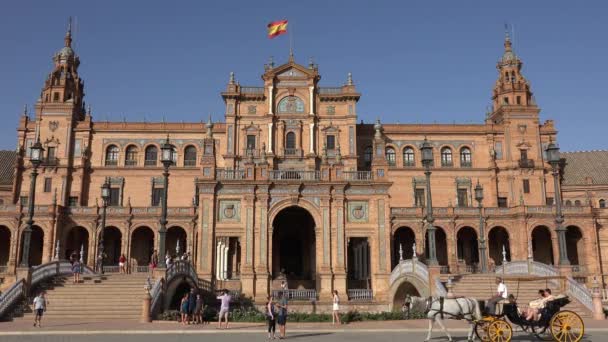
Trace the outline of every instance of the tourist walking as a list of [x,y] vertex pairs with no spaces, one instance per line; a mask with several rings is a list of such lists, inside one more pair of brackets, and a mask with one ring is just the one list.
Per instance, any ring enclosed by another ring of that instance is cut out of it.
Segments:
[[189,293],[185,293],[180,302],[181,324],[185,325],[187,324],[188,314],[188,301]]
[[340,301],[337,290],[333,290],[333,297],[332,324],[341,324],[339,313],[339,303]]
[[165,261],[166,267],[167,269],[171,267],[173,263],[173,261],[172,257],[168,252],[165,257]]
[[275,304],[273,299],[272,295],[268,297],[268,301],[266,307],[267,312],[268,334],[268,340],[273,339],[275,339],[276,324],[275,315],[276,315],[275,308]]
[[80,279],[81,267],[80,261],[77,259],[72,263],[73,283],[75,284],[80,283]]
[[203,308],[203,299],[200,293],[199,292],[196,296],[196,303],[194,316],[194,320],[195,324],[202,324],[203,322],[203,316],[202,312]]
[[37,327],[41,327],[41,321],[43,314],[46,310],[47,305],[49,304],[45,297],[45,291],[41,291],[37,297],[35,297],[33,302],[35,315],[34,327],[39,326]]
[[224,289],[221,295],[217,297],[221,302],[220,310],[219,314],[218,323],[218,329],[222,329],[222,319],[225,318],[225,329],[228,329],[229,319],[229,309],[231,298],[231,297],[226,289]]
[[189,295],[188,300],[188,324],[192,323],[193,325],[195,320],[196,299],[196,289],[192,288]]
[[278,304],[279,310],[277,320],[279,327],[279,339],[284,339],[286,336],[286,325],[288,309],[288,303],[287,292],[281,291],[279,294]]
[[127,272],[126,265],[126,257],[124,254],[120,254],[122,255],[119,258],[119,273],[124,274],[128,273]]
[[154,250],[150,258],[150,262],[149,269],[151,275],[153,275],[155,267],[156,268],[157,268],[159,260],[158,254],[157,250]]

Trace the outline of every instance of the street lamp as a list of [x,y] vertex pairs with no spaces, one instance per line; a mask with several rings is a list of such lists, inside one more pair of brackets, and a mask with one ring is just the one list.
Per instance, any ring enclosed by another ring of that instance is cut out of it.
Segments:
[[38,138],[36,141],[30,148],[30,161],[33,167],[30,177],[31,180],[29,192],[28,215],[28,219],[26,222],[26,226],[23,232],[23,247],[20,267],[29,267],[29,254],[31,238],[32,228],[34,222],[33,218],[35,209],[35,195],[36,181],[38,174],[38,168],[42,162],[42,155],[44,150]]
[[547,158],[552,168],[552,173],[554,181],[554,186],[556,210],[556,215],[555,219],[556,225],[556,231],[558,236],[559,258],[559,265],[570,265],[567,253],[566,240],[566,228],[562,225],[564,221],[562,210],[562,203],[561,192],[559,184],[559,164],[561,159],[560,155],[559,148],[555,143],[551,142],[546,149]]
[[110,183],[107,177],[101,187],[102,207],[102,221],[100,231],[100,237],[98,251],[97,266],[98,272],[102,274],[104,273],[103,269],[104,247],[104,233],[106,222],[106,214],[108,203],[111,197],[110,191],[111,189]]
[[163,175],[164,179],[164,186],[161,205],[162,205],[161,217],[159,221],[160,225],[159,232],[159,263],[161,268],[166,268],[165,257],[165,248],[167,216],[167,203],[169,168],[173,163],[174,157],[174,152],[173,147],[170,143],[168,135],[165,142],[161,147],[161,161],[164,167]]
[[481,256],[481,272],[486,274],[487,270],[486,247],[485,232],[484,221],[482,213],[483,189],[481,185],[478,180],[477,184],[474,189],[475,193],[475,198],[478,203],[479,213],[479,223],[480,237],[479,244],[480,242],[479,248]]
[[433,150],[432,146],[425,137],[424,141],[421,147],[422,161],[424,168],[425,166],[426,184],[426,215],[428,240],[429,262],[430,265],[437,265],[438,263],[436,255],[436,246],[435,235],[436,229],[433,224],[434,220],[433,216],[432,199],[431,194],[430,179],[431,173],[430,168],[433,162]]

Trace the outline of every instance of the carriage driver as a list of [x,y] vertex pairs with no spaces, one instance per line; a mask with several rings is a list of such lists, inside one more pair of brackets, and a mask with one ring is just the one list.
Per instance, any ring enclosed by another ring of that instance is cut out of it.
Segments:
[[503,281],[501,277],[497,277],[496,282],[497,286],[496,295],[488,299],[486,305],[486,312],[490,314],[496,314],[496,304],[499,302],[508,298],[508,293],[507,288]]

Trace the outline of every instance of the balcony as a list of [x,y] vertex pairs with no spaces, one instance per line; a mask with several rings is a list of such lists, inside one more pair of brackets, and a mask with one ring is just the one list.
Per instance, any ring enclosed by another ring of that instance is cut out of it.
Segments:
[[373,293],[371,289],[348,289],[347,292],[348,297],[349,301],[354,301],[369,302],[373,300]]
[[125,166],[130,167],[137,166],[137,160],[125,160]]
[[144,162],[144,166],[150,167],[157,166],[157,160],[153,159],[151,160],[145,160]]
[[302,155],[302,151],[301,149],[293,148],[285,148],[283,151],[283,155],[286,157],[301,157]]
[[334,95],[341,94],[342,92],[342,88],[340,87],[319,87],[318,89],[318,93],[324,95]]
[[301,180],[310,181],[319,180],[320,176],[319,171],[310,171],[288,170],[270,170],[269,173],[269,178],[272,180]]
[[250,94],[263,95],[265,90],[264,87],[258,87],[249,86],[245,87],[241,87],[240,89],[241,93],[246,94]]
[[59,163],[59,159],[55,157],[47,157],[43,159],[41,163],[42,166],[57,166]]
[[520,159],[518,163],[520,168],[533,168],[535,167],[534,160],[530,159]]
[[245,178],[245,170],[233,169],[217,169],[216,172],[216,179],[221,180],[241,180]]
[[343,171],[342,174],[343,179],[347,181],[372,181],[373,179],[373,173],[370,171]]

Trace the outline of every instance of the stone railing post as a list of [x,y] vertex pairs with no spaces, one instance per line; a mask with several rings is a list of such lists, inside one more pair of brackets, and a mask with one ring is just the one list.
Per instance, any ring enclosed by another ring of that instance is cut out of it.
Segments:
[[598,281],[596,277],[594,277],[592,291],[593,314],[593,318],[596,320],[604,320],[605,316],[603,307],[602,302],[602,295],[600,286]]
[[151,315],[150,311],[151,307],[151,302],[150,287],[147,283],[144,287],[144,294],[142,304],[141,322],[144,323],[150,323],[151,321]]

